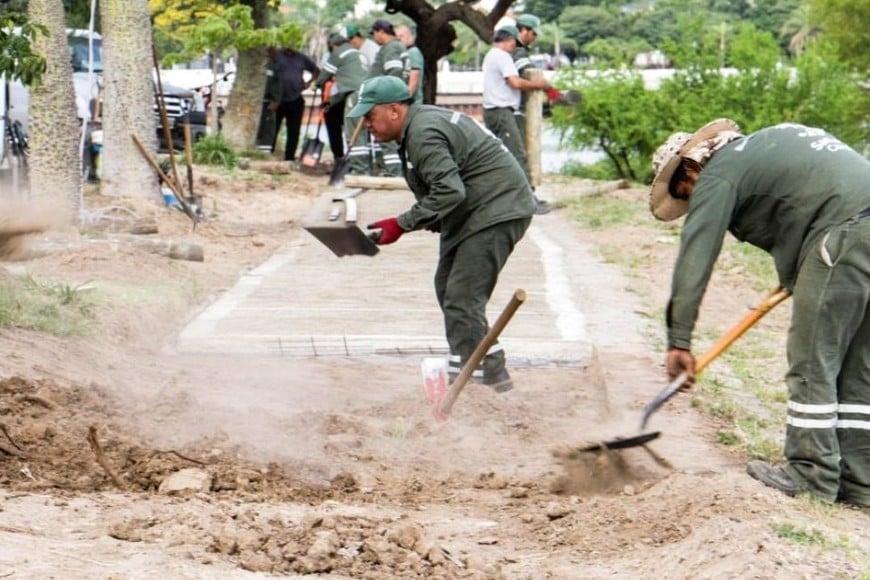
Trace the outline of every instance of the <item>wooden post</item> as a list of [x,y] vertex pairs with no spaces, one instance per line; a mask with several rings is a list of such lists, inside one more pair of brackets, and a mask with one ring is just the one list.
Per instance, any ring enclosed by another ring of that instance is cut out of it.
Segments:
[[[545,95],[544,91],[536,90],[526,92],[525,115],[525,142],[531,185],[535,187],[542,185],[542,141],[543,119],[542,112]],[[523,71],[523,77],[532,80],[543,78],[543,70],[530,68]]]

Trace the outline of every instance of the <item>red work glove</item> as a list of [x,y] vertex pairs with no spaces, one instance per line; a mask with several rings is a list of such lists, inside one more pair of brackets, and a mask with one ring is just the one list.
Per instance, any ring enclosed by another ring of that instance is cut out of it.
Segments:
[[379,245],[383,245],[390,244],[396,241],[401,237],[405,230],[400,226],[396,217],[390,217],[372,223],[367,226],[368,229],[381,229],[379,234],[375,233],[371,238]]
[[562,93],[558,90],[552,87],[551,87],[546,90],[546,94],[548,99],[551,103],[559,101],[563,97]]
[[666,369],[668,374],[671,379],[676,379],[682,372],[686,371],[688,375],[684,388],[689,388],[695,383],[695,359],[690,350],[671,347],[668,351],[666,357]]

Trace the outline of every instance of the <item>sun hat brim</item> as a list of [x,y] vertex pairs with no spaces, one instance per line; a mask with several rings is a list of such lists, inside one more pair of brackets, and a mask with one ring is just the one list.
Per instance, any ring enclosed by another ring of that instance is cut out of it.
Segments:
[[683,159],[683,155],[696,147],[703,142],[714,137],[722,131],[739,131],[739,126],[733,120],[723,118],[714,120],[697,130],[686,142],[659,170],[652,183],[649,202],[651,211],[656,218],[663,221],[671,221],[683,216],[687,213],[689,204],[688,200],[677,199],[670,194],[669,185],[674,173]]

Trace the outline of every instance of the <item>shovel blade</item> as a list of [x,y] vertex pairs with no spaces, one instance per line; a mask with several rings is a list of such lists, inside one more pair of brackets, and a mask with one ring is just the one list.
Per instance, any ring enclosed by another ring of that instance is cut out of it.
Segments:
[[592,452],[606,449],[611,450],[625,449],[645,444],[659,437],[661,433],[657,431],[624,438],[618,438],[608,441],[597,443],[580,448],[579,451],[584,452]]
[[318,139],[310,139],[305,142],[301,158],[301,166],[311,168],[316,167],[320,160],[323,148],[323,143]]
[[447,415],[442,412],[440,408],[440,403],[445,396],[449,387],[447,361],[443,358],[424,358],[421,364],[424,391],[431,408],[432,413],[437,422],[441,422],[446,421]]

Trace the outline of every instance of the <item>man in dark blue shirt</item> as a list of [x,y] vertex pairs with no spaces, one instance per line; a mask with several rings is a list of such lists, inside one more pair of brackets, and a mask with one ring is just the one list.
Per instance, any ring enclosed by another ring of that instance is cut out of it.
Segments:
[[[319,69],[316,63],[308,56],[291,48],[285,48],[274,52],[274,56],[271,64],[272,74],[276,87],[270,107],[276,114],[276,134],[272,144],[272,152],[274,153],[278,133],[285,118],[287,123],[284,156],[285,161],[295,161],[296,152],[305,105],[304,99],[302,94],[312,80],[318,76]],[[307,71],[310,75],[307,80],[303,74]]]

